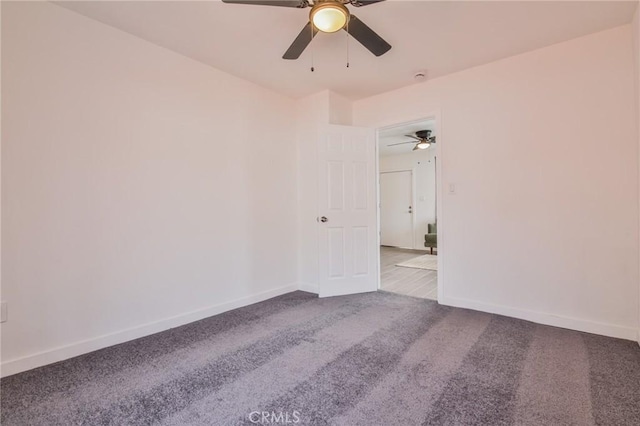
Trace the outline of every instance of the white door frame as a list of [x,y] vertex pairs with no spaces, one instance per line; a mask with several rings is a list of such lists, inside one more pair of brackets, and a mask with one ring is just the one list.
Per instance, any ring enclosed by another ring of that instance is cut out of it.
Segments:
[[376,139],[375,143],[376,157],[375,163],[376,171],[376,201],[377,209],[376,209],[378,233],[377,234],[377,261],[378,269],[377,274],[378,284],[377,286],[380,291],[381,282],[380,235],[380,187],[379,140],[381,131],[429,120],[435,120],[436,148],[437,165],[436,172],[436,203],[437,207],[436,212],[438,224],[438,246],[437,250],[438,278],[437,292],[438,302],[444,300],[445,296],[445,276],[443,267],[445,255],[445,239],[446,221],[443,217],[442,211],[444,202],[443,198],[444,192],[443,172],[445,164],[443,154],[443,143],[444,139],[441,122],[441,116],[440,111],[435,111],[427,115],[410,117],[403,121],[393,120],[381,123],[376,129]]
[[[378,197],[379,193],[380,175],[384,173],[409,172],[411,173],[411,200],[412,208],[411,227],[412,233],[411,244],[411,248],[415,250],[416,244],[415,236],[416,224],[416,179],[416,168],[406,168],[404,169],[390,169],[380,170],[378,173]],[[378,238],[380,238],[380,231],[381,231],[379,223],[380,219],[380,199],[378,199],[377,207],[378,213]],[[379,158],[376,160],[379,161]]]

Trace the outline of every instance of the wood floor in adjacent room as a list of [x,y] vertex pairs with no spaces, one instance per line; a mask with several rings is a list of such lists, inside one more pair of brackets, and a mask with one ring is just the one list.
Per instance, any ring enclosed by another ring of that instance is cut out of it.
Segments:
[[397,264],[428,253],[428,251],[405,249],[384,246],[380,248],[381,252],[381,290],[422,298],[437,300],[437,271],[395,266]]

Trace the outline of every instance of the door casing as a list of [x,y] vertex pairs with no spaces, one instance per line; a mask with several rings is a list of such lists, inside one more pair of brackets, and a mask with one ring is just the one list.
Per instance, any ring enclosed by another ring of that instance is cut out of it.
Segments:
[[[384,121],[378,124],[376,128],[376,139],[375,143],[376,155],[376,176],[378,180],[380,171],[379,152],[379,146],[380,132],[389,129],[404,126],[429,120],[435,120],[435,134],[437,138],[436,149],[436,157],[438,160],[436,171],[436,215],[438,223],[438,280],[437,293],[438,301],[444,300],[446,284],[445,278],[444,261],[446,258],[446,219],[443,215],[443,208],[444,182],[443,178],[446,167],[443,154],[443,142],[445,142],[445,137],[441,123],[441,115],[439,110],[425,115],[421,115],[405,118],[407,119],[398,118]],[[380,248],[380,186],[379,179],[376,183],[377,215],[377,225],[378,229],[377,238],[377,247]],[[380,251],[378,248],[377,253],[378,277],[378,290],[381,286],[380,267]]]

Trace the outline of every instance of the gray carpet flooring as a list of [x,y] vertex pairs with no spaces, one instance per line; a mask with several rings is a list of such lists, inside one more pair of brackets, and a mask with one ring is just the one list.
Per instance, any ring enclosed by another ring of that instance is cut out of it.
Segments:
[[636,343],[550,327],[500,316],[441,306],[433,301],[382,292],[322,299],[303,292],[296,292],[158,334],[2,379],[1,384],[1,425],[223,425],[286,424],[333,425],[640,425],[640,349]]

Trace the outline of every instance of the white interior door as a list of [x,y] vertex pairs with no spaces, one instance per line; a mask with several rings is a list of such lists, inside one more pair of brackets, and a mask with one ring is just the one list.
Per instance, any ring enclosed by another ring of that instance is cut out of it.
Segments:
[[319,296],[323,297],[373,291],[377,291],[377,228],[375,198],[375,134],[373,129],[331,125],[320,132],[318,148],[319,172]]
[[382,245],[406,248],[413,248],[414,244],[413,199],[413,175],[411,170],[404,171],[380,172],[380,226],[381,234],[380,236]]

